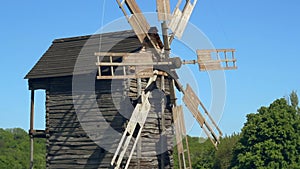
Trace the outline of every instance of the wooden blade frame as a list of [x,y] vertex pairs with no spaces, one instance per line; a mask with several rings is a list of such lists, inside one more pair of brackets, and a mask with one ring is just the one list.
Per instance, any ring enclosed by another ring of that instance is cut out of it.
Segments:
[[152,54],[148,53],[114,53],[98,52],[94,54],[97,56],[97,60],[96,64],[98,69],[98,71],[97,79],[117,79],[138,78],[148,78],[153,76],[153,67]]
[[[174,122],[175,128],[176,141],[177,145],[178,156],[179,168],[182,169],[192,168],[191,166],[190,151],[189,153],[188,139],[186,135],[186,130],[184,120],[183,110],[182,106],[177,106],[172,108]],[[183,141],[184,143],[183,139],[185,139],[185,145],[184,145]],[[189,162],[188,163],[188,164],[185,163]]]
[[165,21],[170,20],[170,0],[156,0],[157,7],[158,19],[160,21]]
[[[181,38],[189,20],[192,13],[197,2],[197,0],[194,0],[193,4],[192,2],[191,4],[190,0],[186,0],[183,10],[181,12],[180,8],[179,8],[182,2],[182,0],[179,0],[172,15],[172,18],[169,24],[169,27],[172,31],[174,35],[172,36],[175,36],[180,39]],[[169,38],[172,39],[173,39],[173,37]]]
[[234,57],[235,49],[205,49],[203,50],[197,50],[198,61],[197,59],[197,61],[199,65],[199,69],[200,71],[215,70],[228,70],[237,69],[235,55]]
[[[187,107],[193,115],[197,121],[208,137],[216,148],[220,141],[219,140],[219,139],[222,135],[222,133],[218,126],[216,124],[203,104],[192,89],[188,83],[187,86],[186,90],[184,90],[184,93],[183,100]],[[212,124],[214,128],[218,131],[219,135],[217,136],[212,128],[208,123],[201,113],[198,108],[200,106],[201,106],[205,113],[205,114],[208,118]]]
[[[150,35],[149,37],[150,26],[146,19],[142,13],[135,0],[123,0],[122,2],[119,0],[117,0],[117,2],[122,11],[129,23],[133,29],[139,40],[143,45],[145,41],[149,40],[149,41],[154,49],[155,49],[158,54],[159,52],[159,45],[151,39]],[[128,9],[132,15],[129,15],[126,11],[124,6],[124,2],[125,3]]]

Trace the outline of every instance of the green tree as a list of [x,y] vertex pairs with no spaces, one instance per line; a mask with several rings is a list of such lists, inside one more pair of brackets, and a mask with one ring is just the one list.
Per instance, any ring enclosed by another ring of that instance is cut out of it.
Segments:
[[[188,137],[189,151],[190,149],[191,164],[193,169],[211,169],[213,166],[214,161],[215,149],[210,141],[204,138],[195,137],[187,136]],[[174,157],[174,167],[175,169],[179,169],[178,161],[177,148],[178,147],[174,147],[174,153],[173,151]]]
[[214,158],[216,150],[213,145],[209,139],[204,140],[203,138],[195,137],[189,137],[189,142],[191,158],[192,168],[195,169],[211,169],[213,166],[214,162]]
[[289,96],[290,101],[292,106],[297,110],[298,114],[300,113],[300,108],[298,106],[299,102],[298,98],[297,93],[296,91],[292,91],[290,95]]
[[241,138],[236,145],[234,149],[234,154],[231,167],[235,169],[269,168],[271,169],[278,168],[294,168],[292,169],[300,168],[300,120],[294,107],[289,105],[285,99],[278,99],[272,103],[269,107],[262,107],[259,109],[257,114],[251,114],[247,115],[247,121],[242,129]]
[[213,168],[216,169],[227,169],[230,167],[232,158],[233,158],[233,149],[236,144],[240,138],[240,135],[234,133],[234,134],[230,136],[226,136],[220,140],[220,143],[214,157],[214,163]]
[[[6,169],[24,169],[29,168],[29,151],[30,147],[29,142],[29,137],[27,131],[26,133],[23,129],[17,128],[13,128],[15,129],[0,129],[0,168]],[[37,168],[41,169],[46,168],[46,163],[45,154],[46,150],[45,143],[46,139],[35,139],[34,148],[35,152],[34,153],[34,167]]]

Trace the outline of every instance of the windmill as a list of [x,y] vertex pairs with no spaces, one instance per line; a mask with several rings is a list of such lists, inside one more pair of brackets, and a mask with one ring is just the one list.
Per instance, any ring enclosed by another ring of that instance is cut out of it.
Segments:
[[[148,114],[150,110],[151,104],[148,99],[151,94],[151,84],[156,81],[157,76],[165,77],[166,76],[172,77],[172,85],[177,87],[178,91],[183,93],[183,101],[209,139],[217,149],[222,133],[206,108],[188,83],[185,89],[181,84],[180,80],[176,74],[176,70],[185,64],[198,64],[199,71],[224,70],[236,69],[236,60],[234,55],[235,49],[218,49],[196,50],[197,59],[193,60],[183,60],[179,57],[170,57],[171,45],[174,38],[181,38],[187,25],[189,19],[196,5],[197,0],[192,1],[188,0],[185,1],[179,0],[172,14],[169,0],[157,0],[156,2],[158,19],[161,23],[163,42],[163,48],[159,43],[151,34],[156,30],[150,26],[135,0],[117,0],[118,5],[145,49],[138,53],[122,53],[100,52],[95,53],[97,60],[96,64],[98,69],[97,79],[136,79],[138,84],[143,79],[147,79],[147,84],[143,90],[139,89],[139,99],[133,111],[110,164],[116,169],[121,168],[121,165],[125,163],[124,168],[128,168],[134,151],[137,146]],[[191,168],[191,164],[185,126],[182,106],[177,105],[175,97],[175,90],[171,91],[173,97],[172,110],[174,122],[180,168]],[[104,69],[108,69],[108,73],[103,74]],[[125,159],[125,153],[129,153],[129,157]],[[199,107],[204,111],[200,113]],[[132,141],[133,145],[129,146]],[[179,8],[183,6],[183,9]]]

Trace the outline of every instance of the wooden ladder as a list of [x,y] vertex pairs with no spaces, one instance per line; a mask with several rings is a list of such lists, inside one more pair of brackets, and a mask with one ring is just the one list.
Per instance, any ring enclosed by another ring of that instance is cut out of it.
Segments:
[[[151,107],[150,103],[148,99],[151,93],[147,88],[156,80],[158,71],[154,71],[154,76],[150,78],[146,87],[145,91],[142,92],[141,97],[141,103],[138,103],[136,106],[128,123],[125,131],[123,134],[116,151],[111,162],[111,164],[115,169],[119,169],[129,146],[130,142],[133,141],[133,145],[130,151],[130,154],[126,162],[125,169],[127,169],[130,163],[132,156],[137,144],[139,139],[147,117]],[[135,140],[134,136],[136,136]],[[147,91],[146,93],[144,92]]]

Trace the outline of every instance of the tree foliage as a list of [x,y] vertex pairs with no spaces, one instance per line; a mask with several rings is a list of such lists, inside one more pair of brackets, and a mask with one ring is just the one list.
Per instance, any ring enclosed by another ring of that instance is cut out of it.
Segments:
[[[30,148],[28,132],[27,134],[23,129],[17,128],[13,128],[15,129],[0,129],[0,168],[6,169],[24,169],[29,168],[30,154]],[[36,139],[34,144],[34,148],[35,152],[34,157],[35,168],[37,168],[41,169],[46,168],[45,155],[46,149],[45,144],[45,140],[43,139]]]
[[251,114],[247,115],[247,121],[242,130],[241,137],[234,150],[234,156],[232,162],[232,166],[234,169],[257,168],[271,168],[269,169],[278,168],[300,168],[300,120],[295,108],[289,105],[285,99],[278,99],[272,103],[269,107],[262,107],[259,109],[257,114]]
[[291,103],[292,106],[296,109],[298,106],[299,102],[298,97],[296,91],[292,91],[290,95],[289,95]]
[[297,92],[296,91],[292,91],[290,95],[289,96],[290,101],[292,106],[296,109],[298,114],[300,115],[300,108],[298,106],[299,102]]
[[[188,137],[188,141],[190,153],[192,168],[195,169],[201,169],[212,168],[213,166],[213,159],[215,151],[214,147],[213,146],[210,141],[203,138],[187,136]],[[174,168],[179,169],[178,158],[177,151],[177,147],[174,147]],[[187,160],[186,163],[188,163]]]
[[189,147],[191,156],[192,168],[195,169],[205,169],[212,168],[213,166],[213,164],[215,152],[216,151],[212,144],[209,140],[204,140],[203,138],[193,137],[189,137]]
[[[234,134],[231,136],[226,136],[222,139],[217,151],[215,148],[210,141],[210,140],[205,139],[205,138],[193,137],[188,136],[189,147],[190,151],[192,166],[193,169],[224,169],[229,168],[233,153],[233,148],[237,141],[239,140],[240,136],[239,134]],[[174,167],[175,169],[179,169],[178,163],[177,150],[175,146],[174,151]]]
[[213,169],[227,169],[230,167],[232,158],[233,158],[233,149],[236,144],[240,138],[240,135],[234,133],[234,134],[230,136],[226,136],[220,140],[221,143],[219,144],[218,149],[215,154],[213,158],[213,164],[214,162]]

